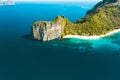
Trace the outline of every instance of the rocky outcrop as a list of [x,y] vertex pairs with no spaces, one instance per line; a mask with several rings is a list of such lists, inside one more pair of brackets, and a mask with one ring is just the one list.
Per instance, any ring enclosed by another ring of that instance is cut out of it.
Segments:
[[58,16],[54,21],[39,21],[33,24],[33,34],[34,38],[39,40],[46,41],[52,40],[58,38],[60,39],[61,38],[65,36],[66,35],[72,35],[89,36],[96,36],[100,35],[105,34],[116,29],[120,29],[120,0],[104,0],[100,2],[94,7],[94,8],[88,11],[86,16],[83,18],[73,23],[71,22],[66,18],[62,16]]
[[12,0],[8,0],[3,4],[6,5],[15,5],[15,2]]
[[12,0],[8,0],[4,2],[3,2],[0,0],[0,6],[11,5],[15,5],[15,2]]
[[66,19],[64,17],[60,16],[59,16],[53,21],[39,21],[33,24],[33,33],[34,39],[45,41],[47,41],[55,39],[60,39],[62,36],[63,30],[64,32],[64,27],[66,24]]
[[3,6],[3,4],[1,0],[0,1],[0,6]]

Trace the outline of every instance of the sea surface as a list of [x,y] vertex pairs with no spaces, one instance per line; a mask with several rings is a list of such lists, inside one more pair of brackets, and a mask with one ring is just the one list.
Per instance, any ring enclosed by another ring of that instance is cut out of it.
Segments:
[[73,22],[85,16],[87,11],[92,8],[93,8],[96,3],[94,2],[81,2],[77,3],[73,2],[58,3],[57,2],[55,3],[17,3],[16,5],[10,6],[0,6],[0,80],[120,80],[120,33],[115,34],[101,39],[95,40],[70,39],[56,40],[45,42],[37,41],[32,39],[32,25],[35,21],[42,20],[53,20],[56,16],[60,15],[68,17],[72,22]]

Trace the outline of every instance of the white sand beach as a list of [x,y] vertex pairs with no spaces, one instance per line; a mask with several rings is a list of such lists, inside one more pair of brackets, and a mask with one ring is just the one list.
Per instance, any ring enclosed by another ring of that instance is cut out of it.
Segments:
[[106,34],[97,36],[96,35],[90,36],[86,36],[74,35],[67,35],[62,38],[77,38],[87,40],[94,40],[102,38],[108,36],[112,35],[118,32],[120,32],[120,29],[115,29],[117,30],[114,30]]

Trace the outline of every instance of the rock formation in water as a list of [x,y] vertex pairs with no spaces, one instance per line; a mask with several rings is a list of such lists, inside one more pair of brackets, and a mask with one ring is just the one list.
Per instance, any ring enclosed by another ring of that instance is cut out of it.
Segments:
[[39,21],[33,24],[33,32],[34,38],[39,40],[46,41],[52,40],[58,38],[62,38],[63,36],[72,34],[73,35],[79,35],[86,36],[97,35],[106,34],[106,33],[111,31],[115,29],[120,29],[120,0],[104,0],[100,2],[94,7],[94,8],[88,11],[86,17],[82,18],[83,19],[78,20],[75,22],[74,23],[69,21],[68,19],[62,16],[58,16],[55,20],[51,21]]
[[0,6],[3,6],[3,2],[0,0]]
[[40,40],[45,41],[49,41],[50,40],[59,38],[60,39],[62,35],[63,32],[64,34],[64,27],[66,23],[67,20],[65,20],[67,19],[62,16],[59,16],[57,17],[56,18],[54,21],[39,21],[34,24],[33,25],[33,30],[34,38]]
[[8,0],[4,2],[3,2],[0,0],[0,6],[9,5],[15,5],[15,2],[12,0]]
[[16,3],[12,0],[8,0],[3,4],[8,5],[14,5]]

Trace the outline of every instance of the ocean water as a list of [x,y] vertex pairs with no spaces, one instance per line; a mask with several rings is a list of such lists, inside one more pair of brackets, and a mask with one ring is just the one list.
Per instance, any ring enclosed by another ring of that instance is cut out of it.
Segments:
[[115,34],[101,39],[95,40],[91,40],[71,39],[55,40],[47,42],[43,42],[37,41],[32,39],[31,33],[32,33],[31,29],[32,25],[35,21],[42,20],[53,20],[56,16],[61,15],[63,15],[69,18],[73,22],[85,16],[87,11],[93,7],[96,3],[92,2],[83,2],[79,3],[17,3],[16,5],[12,6],[1,6],[0,9],[0,80],[120,80],[120,33]]

